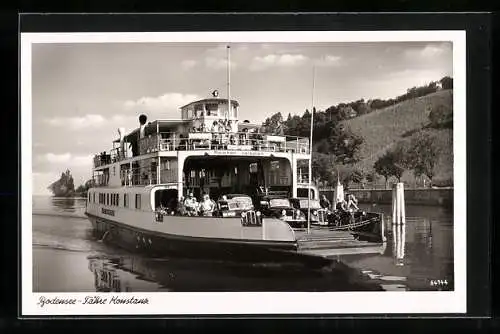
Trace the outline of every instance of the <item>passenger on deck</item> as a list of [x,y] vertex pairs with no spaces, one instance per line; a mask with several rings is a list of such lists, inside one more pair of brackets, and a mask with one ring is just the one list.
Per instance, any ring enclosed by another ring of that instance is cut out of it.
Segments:
[[326,197],[325,195],[322,195],[320,202],[321,207],[325,209],[330,209],[331,203]]
[[340,212],[346,212],[348,211],[347,202],[345,198],[337,202],[336,206],[336,210]]
[[239,136],[240,138],[240,144],[243,145],[248,145],[248,128],[244,128],[242,131],[244,132],[242,134],[241,132]]
[[216,205],[214,201],[210,199],[209,195],[205,193],[203,196],[203,200],[200,204],[200,211],[203,216],[212,216],[215,209],[216,209]]
[[236,145],[237,143],[236,139],[234,135],[230,135],[230,144],[232,145]]
[[222,145],[227,145],[226,139],[227,141],[227,135],[225,125],[223,121],[221,120],[219,120],[218,128],[219,136],[219,144]]
[[182,195],[178,203],[177,204],[177,213],[180,215],[187,215],[186,213],[185,204],[184,206],[185,199]]
[[341,201],[337,202],[336,207],[337,225],[341,225],[351,223],[354,217],[352,213],[349,211],[348,206],[348,201],[346,200],[348,195],[346,195]]
[[217,204],[218,210],[220,211],[224,209],[228,209],[227,198],[226,194],[225,196],[224,194],[221,199]]
[[358,201],[357,200],[353,194],[348,194],[347,197],[347,210],[352,212],[353,211],[358,211],[359,209],[359,207],[357,205]]
[[190,216],[197,215],[199,206],[197,201],[195,197],[194,198],[193,193],[190,193],[188,197],[184,202],[185,210],[186,210],[186,214]]
[[212,136],[212,137],[214,144],[218,144],[219,142],[219,138],[218,129],[219,129],[217,121],[214,121],[211,128]]

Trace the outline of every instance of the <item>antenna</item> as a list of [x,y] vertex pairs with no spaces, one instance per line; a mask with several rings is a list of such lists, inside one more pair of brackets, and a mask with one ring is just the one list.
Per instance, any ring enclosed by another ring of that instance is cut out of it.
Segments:
[[308,176],[309,180],[308,185],[308,210],[307,229],[307,233],[310,234],[310,217],[311,213],[310,202],[311,195],[312,161],[312,153],[313,131],[314,109],[314,101],[315,79],[315,67],[313,64],[312,92],[311,103],[311,110],[310,133],[309,155]]
[[227,95],[228,103],[228,107],[226,115],[226,120],[228,119],[230,114],[231,108],[230,86],[230,47],[231,46],[227,45],[227,87],[228,85],[227,91],[228,97]]

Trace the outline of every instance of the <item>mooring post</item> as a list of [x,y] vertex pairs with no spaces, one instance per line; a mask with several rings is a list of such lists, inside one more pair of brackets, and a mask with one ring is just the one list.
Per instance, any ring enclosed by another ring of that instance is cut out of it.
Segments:
[[404,189],[404,184],[400,182],[393,185],[392,194],[392,224],[405,224],[405,212]]
[[261,220],[262,234],[262,239],[265,240],[266,240],[266,229],[265,220],[264,218],[260,218],[263,220]]

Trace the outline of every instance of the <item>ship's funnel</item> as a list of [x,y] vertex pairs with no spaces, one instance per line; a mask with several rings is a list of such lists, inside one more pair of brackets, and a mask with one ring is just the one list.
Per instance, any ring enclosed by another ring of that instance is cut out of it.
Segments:
[[147,120],[147,116],[143,114],[142,113],[139,117],[140,127],[139,137],[140,139],[144,138],[145,134],[145,125]]

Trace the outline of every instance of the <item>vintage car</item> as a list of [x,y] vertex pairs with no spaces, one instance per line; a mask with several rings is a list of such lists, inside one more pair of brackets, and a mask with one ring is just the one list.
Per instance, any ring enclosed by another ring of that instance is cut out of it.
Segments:
[[328,225],[328,219],[330,215],[329,210],[322,208],[318,199],[312,199],[308,200],[305,196],[300,198],[294,198],[290,199],[290,202],[294,208],[299,210],[305,214],[306,221],[310,210],[311,215],[310,220],[310,224],[323,225]]
[[280,219],[287,222],[292,227],[297,228],[301,228],[306,226],[307,222],[306,217],[303,212],[299,210],[294,208],[291,204],[289,199],[281,196],[266,196],[261,198],[260,205],[260,209],[264,217],[272,217]]
[[254,210],[254,206],[252,200],[250,196],[243,194],[226,194],[219,197],[217,203],[217,207],[216,211],[214,215],[221,217],[234,217],[239,216],[243,213],[250,210]]

